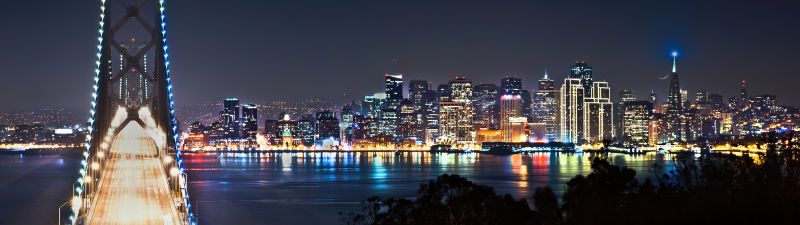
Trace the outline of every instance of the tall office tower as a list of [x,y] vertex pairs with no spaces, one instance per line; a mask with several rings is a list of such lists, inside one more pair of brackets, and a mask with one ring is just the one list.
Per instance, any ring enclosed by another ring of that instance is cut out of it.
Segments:
[[530,91],[526,90],[521,90],[521,95],[520,93],[521,101],[521,116],[526,118],[529,120],[527,121],[532,121],[532,97]]
[[499,105],[498,101],[499,99],[499,87],[494,84],[480,84],[475,87],[474,92],[474,98],[473,102],[475,111],[475,125],[477,129],[485,128],[486,129],[499,129],[500,125]]
[[506,77],[501,80],[500,93],[501,96],[506,95],[520,95],[522,90],[522,81],[520,78],[514,77]]
[[389,107],[385,108],[380,112],[380,116],[378,118],[378,124],[377,131],[378,129],[377,135],[384,136],[388,138],[395,139],[397,138],[396,129],[397,131],[397,122],[399,111],[399,104],[398,107]]
[[339,139],[342,146],[351,146],[352,144],[354,131],[356,126],[355,121],[359,110],[355,109],[355,101],[342,107],[340,116],[339,127]]
[[666,118],[666,125],[668,136],[666,141],[681,141],[685,140],[684,135],[685,131],[684,126],[684,103],[679,80],[676,64],[676,60],[678,55],[676,51],[672,53],[673,58],[673,62],[670,85],[667,105]]
[[553,80],[548,77],[547,71],[545,71],[544,77],[539,80],[539,84],[538,91],[534,92],[533,99],[533,117],[532,122],[536,124],[544,124],[544,136],[546,140],[551,141],[559,140],[560,136],[559,129],[559,91],[555,89]]
[[372,95],[365,96],[363,101],[362,108],[363,112],[361,113],[366,117],[373,118],[377,118],[380,116],[381,112],[385,108],[386,102],[386,97],[385,93],[376,93]]
[[293,135],[296,140],[300,140],[295,144],[302,144],[307,147],[313,146],[316,140],[316,130],[314,124],[313,118],[309,116],[305,116],[301,119],[294,122],[296,127]]
[[240,111],[239,100],[236,98],[226,98],[223,105],[224,106],[223,111],[220,112],[220,122],[222,126],[223,131],[222,138],[233,139],[239,138],[240,130],[240,121],[241,123],[240,115]]
[[405,99],[401,102],[400,108],[397,128],[397,132],[398,138],[404,145],[411,144],[415,144],[419,141],[422,141],[424,130],[423,118],[419,110],[415,109],[415,106],[411,100]]
[[586,62],[582,61],[577,61],[575,65],[570,68],[570,78],[576,79],[580,79],[583,86],[585,92],[583,97],[589,97],[591,93],[591,89],[593,80],[592,75],[592,67],[587,64]]
[[623,104],[623,108],[622,125],[620,129],[622,130],[622,143],[627,146],[646,146],[650,144],[649,137],[650,137],[649,130],[650,132],[649,125],[652,117],[653,105],[650,101],[629,101]]
[[444,101],[439,103],[439,138],[440,142],[444,141],[450,143],[465,145],[474,143],[475,132],[473,124],[473,110],[472,97],[473,93],[472,82],[464,77],[457,77],[449,82],[450,101]]
[[521,105],[522,101],[520,95],[507,94],[500,97],[500,128],[503,132],[502,137],[503,142],[511,142],[513,138],[512,129],[512,123],[511,118],[517,118],[521,117]]
[[592,89],[590,97],[584,99],[584,139],[590,143],[601,143],[606,140],[611,141],[614,137],[613,104],[611,100],[611,91],[607,82],[593,82]]
[[[334,113],[330,111],[322,111],[316,113],[315,118],[315,124],[316,144],[321,145],[325,141],[331,141],[338,142],[340,137],[339,122]],[[338,146],[338,143],[334,144]]]
[[560,142],[581,144],[584,136],[584,87],[579,78],[566,78],[563,83],[560,92],[560,107],[559,112],[560,128]]
[[393,75],[389,74],[384,74],[385,82],[385,92],[388,105],[386,106],[394,108],[398,107],[403,98],[403,86],[402,75],[400,74]]
[[255,142],[258,131],[258,107],[254,104],[247,104],[242,106],[242,125],[243,123],[242,132],[242,138]]
[[550,79],[547,70],[545,70],[544,73],[543,78],[538,81],[538,90],[542,91],[545,90],[555,90],[554,81],[555,80]]
[[472,82],[464,77],[457,77],[449,82],[450,90],[450,101],[461,103],[467,105],[471,112],[473,93],[473,89]]
[[620,92],[619,95],[618,101],[615,107],[614,121],[614,125],[616,133],[615,136],[618,142],[621,142],[622,135],[623,129],[621,129],[622,123],[622,118],[624,111],[624,104],[627,102],[636,101],[638,100],[635,94],[632,90],[625,89]]
[[411,80],[409,83],[409,98],[412,102],[416,110],[420,110],[424,109],[428,101],[430,93],[430,82],[423,80]]
[[438,101],[441,102],[446,102],[451,101],[451,89],[450,84],[441,84],[437,87]]

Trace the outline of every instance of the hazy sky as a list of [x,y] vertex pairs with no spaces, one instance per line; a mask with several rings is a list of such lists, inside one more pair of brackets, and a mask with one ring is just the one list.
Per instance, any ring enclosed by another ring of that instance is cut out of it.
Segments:
[[[681,51],[678,68],[683,86],[691,92],[703,88],[728,96],[738,93],[738,80],[748,79],[751,94],[776,93],[781,104],[800,104],[800,76],[798,66],[800,59],[800,3],[794,0],[712,1],[682,0],[578,1],[560,0],[538,1],[476,1],[398,0],[338,1],[168,0],[169,37],[177,104],[215,101],[235,95],[246,101],[313,97],[344,101],[382,90],[382,75],[387,72],[402,72],[406,79],[426,79],[436,83],[445,82],[456,75],[466,76],[477,83],[498,83],[503,76],[521,76],[528,90],[547,68],[553,78],[563,78],[575,60],[584,60],[594,67],[595,79],[609,81],[615,93],[622,89],[635,89],[642,97],[654,88],[661,98],[665,98],[669,80],[657,80],[670,71],[670,50]],[[88,110],[94,65],[99,0],[6,1],[0,9],[0,111],[23,110],[54,106]]]

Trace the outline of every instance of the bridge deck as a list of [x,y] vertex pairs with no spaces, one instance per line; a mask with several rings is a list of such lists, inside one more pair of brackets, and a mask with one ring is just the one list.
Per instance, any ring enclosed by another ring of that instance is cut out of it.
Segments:
[[115,139],[111,147],[110,156],[104,170],[94,204],[87,213],[86,224],[115,224],[119,225],[126,224],[168,224],[177,225],[181,224],[178,210],[175,206],[167,181],[167,176],[157,155],[156,147],[153,141],[137,123],[130,123]]

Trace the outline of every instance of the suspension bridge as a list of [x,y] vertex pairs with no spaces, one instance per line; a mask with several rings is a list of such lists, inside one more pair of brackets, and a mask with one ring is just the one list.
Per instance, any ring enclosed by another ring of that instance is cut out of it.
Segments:
[[182,167],[181,152],[177,147],[178,141],[177,122],[175,118],[167,40],[166,5],[165,0],[100,0],[98,40],[91,100],[90,117],[87,122],[90,132],[87,136],[78,178],[72,188],[72,196],[67,209],[58,209],[69,212],[59,217],[59,224],[153,224],[196,225],[196,215],[190,201],[186,175]]

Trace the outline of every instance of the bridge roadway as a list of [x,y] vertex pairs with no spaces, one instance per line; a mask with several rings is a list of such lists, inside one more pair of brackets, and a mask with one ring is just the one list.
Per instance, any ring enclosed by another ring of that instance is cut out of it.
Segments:
[[112,143],[107,163],[102,173],[99,189],[92,205],[86,215],[85,224],[124,225],[154,224],[181,225],[181,215],[177,208],[167,180],[167,175],[158,156],[155,144],[139,124],[131,122],[117,136]]

